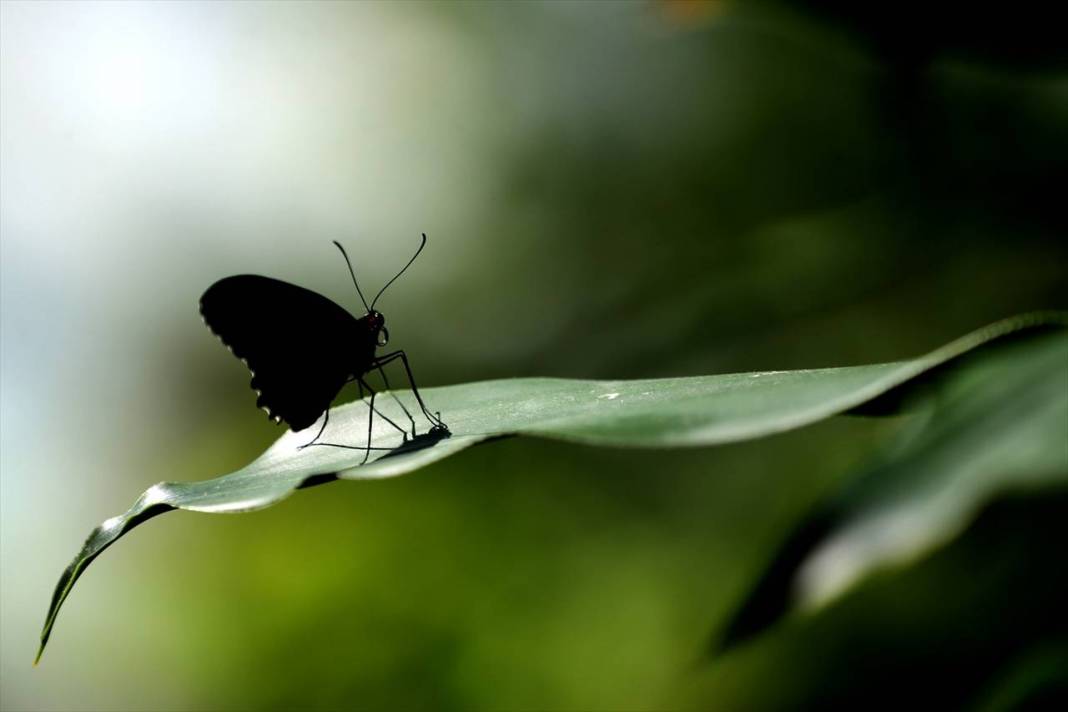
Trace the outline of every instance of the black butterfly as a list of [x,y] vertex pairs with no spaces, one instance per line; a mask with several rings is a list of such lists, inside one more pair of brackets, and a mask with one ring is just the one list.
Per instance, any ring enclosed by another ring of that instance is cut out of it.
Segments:
[[[383,314],[373,309],[379,296],[412,264],[427,242],[425,233],[419,248],[402,270],[382,288],[368,307],[344,248],[335,241],[346,260],[356,289],[368,313],[358,319],[334,302],[317,293],[283,281],[256,275],[237,275],[217,281],[201,296],[200,311],[208,328],[247,365],[252,375],[251,386],[258,394],[257,404],[277,423],[284,421],[295,431],[305,430],[325,414],[319,433],[303,448],[316,443],[328,423],[330,404],[347,382],[356,381],[362,398],[364,388],[371,394],[370,407],[373,421],[375,392],[363,377],[376,369],[389,389],[383,366],[398,359],[403,363],[415,397],[434,434],[449,433],[439,414],[430,414],[418,392],[405,351],[399,350],[378,357],[376,348],[387,346],[389,335]],[[410,422],[413,439],[416,435],[415,421],[399,399],[393,395]],[[380,416],[399,430],[407,441],[407,431],[379,412]],[[365,449],[369,455],[371,426],[369,421],[368,444]]]

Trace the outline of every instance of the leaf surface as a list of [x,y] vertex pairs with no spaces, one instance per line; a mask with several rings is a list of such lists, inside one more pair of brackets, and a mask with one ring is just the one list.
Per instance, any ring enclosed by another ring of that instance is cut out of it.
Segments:
[[[251,511],[275,504],[302,487],[340,479],[361,480],[396,476],[419,469],[485,440],[514,435],[540,436],[600,446],[660,448],[707,446],[762,437],[808,425],[906,391],[909,386],[982,345],[1020,332],[1068,326],[1068,313],[1042,312],[1005,319],[961,338],[920,358],[893,363],[810,370],[762,372],[647,380],[599,381],[529,378],[472,383],[421,390],[427,405],[441,412],[452,433],[447,438],[427,434],[405,444],[397,430],[376,416],[371,441],[372,453],[364,465],[364,450],[322,446],[299,448],[311,439],[315,427],[297,433],[287,432],[254,461],[238,471],[217,478],[195,482],[162,482],[152,486],[126,511],[95,528],[57,584],[43,628],[38,660],[52,631],[59,610],[79,576],[100,553],[134,527],[159,514],[176,509],[210,513]],[[323,441],[359,447],[367,442],[369,407],[359,401],[332,409]],[[380,394],[375,408],[398,424],[407,420],[395,402]],[[409,392],[397,392],[413,412],[417,411]]]

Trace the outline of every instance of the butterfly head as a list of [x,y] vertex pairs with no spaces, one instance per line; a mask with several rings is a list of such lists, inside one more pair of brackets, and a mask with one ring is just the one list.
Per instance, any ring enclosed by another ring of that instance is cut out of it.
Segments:
[[389,334],[388,330],[385,326],[385,317],[379,312],[372,309],[363,318],[368,333],[373,339],[375,344],[380,347],[387,346],[389,339]]
[[385,326],[384,316],[374,308],[377,301],[391,284],[407,270],[419,255],[426,244],[427,238],[423,232],[420,245],[416,252],[399,272],[383,286],[368,305],[359,286],[350,260],[343,246],[335,240],[334,243],[341,252],[345,260],[357,292],[367,312],[360,321],[364,326],[369,341],[379,348],[387,345],[389,340],[389,333]]

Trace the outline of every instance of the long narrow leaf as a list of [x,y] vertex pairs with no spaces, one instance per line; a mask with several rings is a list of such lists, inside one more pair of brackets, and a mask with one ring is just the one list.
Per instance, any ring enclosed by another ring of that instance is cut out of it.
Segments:
[[[60,578],[47,613],[37,658],[42,654],[61,606],[80,575],[97,555],[134,527],[161,513],[175,509],[212,513],[253,511],[277,503],[301,487],[339,479],[369,479],[395,476],[414,471],[480,442],[509,435],[530,435],[612,447],[681,447],[704,446],[756,438],[798,428],[856,408],[895,391],[987,342],[1029,329],[1068,326],[1068,313],[1048,312],[1015,317],[990,325],[915,360],[865,366],[629,381],[588,381],[530,378],[473,383],[423,390],[424,399],[442,414],[452,432],[448,438],[426,436],[406,444],[399,433],[382,418],[376,418],[368,461],[363,465],[364,450],[322,446],[299,448],[311,438],[310,430],[285,434],[257,459],[237,472],[200,482],[162,482],[147,489],[128,511],[97,526]],[[369,408],[361,401],[333,408],[324,441],[358,447],[367,441]],[[375,407],[395,422],[404,422],[399,406],[382,396]],[[410,393],[400,392],[399,397],[410,400]]]

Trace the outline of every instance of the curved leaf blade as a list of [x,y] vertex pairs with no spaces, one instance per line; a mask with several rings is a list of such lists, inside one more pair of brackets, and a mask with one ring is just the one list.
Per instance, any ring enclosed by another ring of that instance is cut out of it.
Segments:
[[[397,432],[378,420],[371,439],[373,455],[365,465],[363,450],[328,447],[300,448],[311,435],[287,432],[252,463],[233,473],[200,482],[161,482],[149,488],[126,513],[112,518],[93,530],[78,555],[60,576],[48,611],[36,660],[40,659],[62,604],[90,562],[132,528],[158,514],[175,509],[212,513],[253,511],[277,503],[301,487],[336,479],[373,479],[406,474],[483,441],[513,435],[531,435],[595,445],[623,447],[697,447],[753,439],[798,428],[850,410],[904,387],[915,379],[991,341],[1029,329],[1068,326],[1068,312],[1041,312],[1014,317],[989,325],[917,359],[893,363],[837,368],[627,381],[591,381],[533,378],[480,382],[423,390],[424,399],[445,414],[452,434],[445,438],[425,436],[405,445]],[[369,410],[363,401],[332,408],[325,441],[358,445],[367,441]],[[400,423],[404,419],[398,405],[380,397],[375,408]],[[398,396],[411,400],[410,392],[398,392]]]

